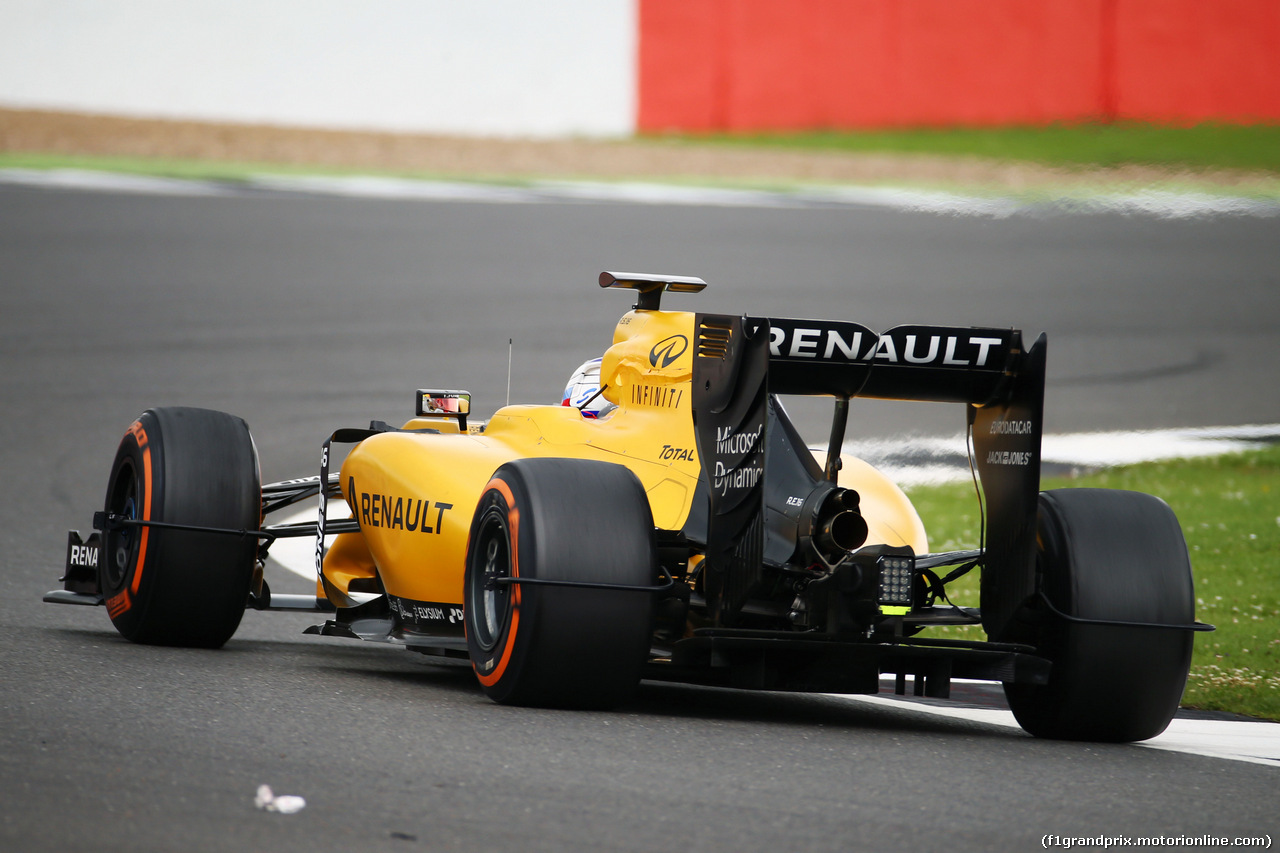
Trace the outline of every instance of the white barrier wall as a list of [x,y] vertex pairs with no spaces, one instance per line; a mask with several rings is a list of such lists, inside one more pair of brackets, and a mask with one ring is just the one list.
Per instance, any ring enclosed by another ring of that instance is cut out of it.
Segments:
[[501,136],[625,135],[634,131],[636,111],[636,0],[175,0],[0,0],[0,106],[270,124]]

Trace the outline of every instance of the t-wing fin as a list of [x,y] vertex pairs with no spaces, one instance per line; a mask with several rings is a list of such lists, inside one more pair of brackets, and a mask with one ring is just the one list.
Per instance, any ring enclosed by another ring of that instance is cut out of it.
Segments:
[[635,306],[636,310],[659,310],[662,293],[667,290],[684,293],[696,293],[706,288],[706,282],[696,277],[658,274],[605,271],[599,274],[599,284],[601,288],[611,287],[633,289],[639,292],[639,297]]

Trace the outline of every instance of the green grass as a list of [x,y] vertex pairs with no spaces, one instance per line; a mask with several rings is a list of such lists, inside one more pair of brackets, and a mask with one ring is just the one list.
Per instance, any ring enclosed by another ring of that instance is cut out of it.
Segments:
[[[1196,635],[1192,670],[1183,701],[1184,706],[1226,711],[1280,721],[1280,445],[1261,450],[1206,459],[1151,463],[1112,469],[1071,479],[1044,479],[1042,488],[1097,487],[1127,489],[1155,494],[1170,504],[1180,520],[1191,556],[1197,599],[1197,619],[1216,625],[1216,632]],[[972,483],[915,487],[908,491],[929,531],[932,551],[977,547],[979,520]],[[953,584],[953,601],[977,606],[977,578],[966,577]],[[942,632],[940,636],[983,638],[975,627]]]
[[[1080,168],[1137,164],[1164,168],[1176,179],[1195,189],[1216,188],[1216,179],[1196,177],[1202,169],[1243,169],[1263,174],[1242,184],[1229,181],[1218,190],[1271,197],[1280,187],[1280,124],[1240,125],[1210,124],[1181,127],[1132,123],[986,128],[946,128],[882,131],[682,135],[651,137],[681,143],[798,150],[972,156]],[[261,173],[338,175],[371,174],[424,178],[444,177],[411,170],[348,168],[310,164],[249,163],[13,152],[0,152],[0,167],[79,168],[196,179],[242,181]],[[758,182],[728,180],[754,187]],[[507,177],[498,183],[522,183]],[[489,182],[485,175],[473,179]]]
[[1280,172],[1280,124],[1243,125],[1205,124],[1183,127],[1134,123],[1108,124],[1065,124],[1040,127],[949,128],[872,131],[685,135],[661,137],[701,143],[710,142],[727,145],[876,153],[900,153],[979,157],[1027,161],[1056,166],[1118,166],[1131,164],[1190,169],[1223,168]]

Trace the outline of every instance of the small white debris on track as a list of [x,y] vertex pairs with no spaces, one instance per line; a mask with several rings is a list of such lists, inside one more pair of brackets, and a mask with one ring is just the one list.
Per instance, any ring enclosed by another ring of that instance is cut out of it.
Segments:
[[298,813],[307,805],[304,797],[293,795],[274,795],[270,786],[263,784],[258,787],[254,801],[257,809],[286,815]]

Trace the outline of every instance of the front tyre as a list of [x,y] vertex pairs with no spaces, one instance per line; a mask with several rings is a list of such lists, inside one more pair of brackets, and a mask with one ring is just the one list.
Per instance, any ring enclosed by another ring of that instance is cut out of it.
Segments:
[[[100,581],[111,622],[124,637],[138,643],[218,648],[234,634],[243,614],[257,557],[257,537],[143,526],[107,526],[99,566]],[[113,464],[106,497],[106,513],[125,518],[234,530],[258,530],[261,517],[260,477],[255,446],[245,421],[221,412],[195,408],[176,407],[147,410],[123,436]]]
[[[1194,621],[1194,590],[1188,553],[1178,520],[1164,502],[1147,494],[1103,489],[1063,489],[1041,493],[1037,529],[1039,587],[1058,612],[1081,619],[1189,627]],[[1048,685],[1005,685],[1005,693],[1017,721],[1028,732],[1039,737],[1110,742],[1136,742],[1161,734],[1177,711],[1190,666],[1193,640],[1192,631],[1166,628],[1074,623],[1045,611],[1037,645],[1053,664]]]
[[505,579],[522,578],[651,587],[657,576],[653,523],[647,498],[637,477],[623,466],[603,462],[567,459],[522,459],[501,466],[484,489],[471,526],[464,582],[464,608],[468,648],[475,672],[486,694],[498,703],[575,708],[609,708],[623,702],[635,689],[650,646],[652,599],[646,592],[502,583]]

